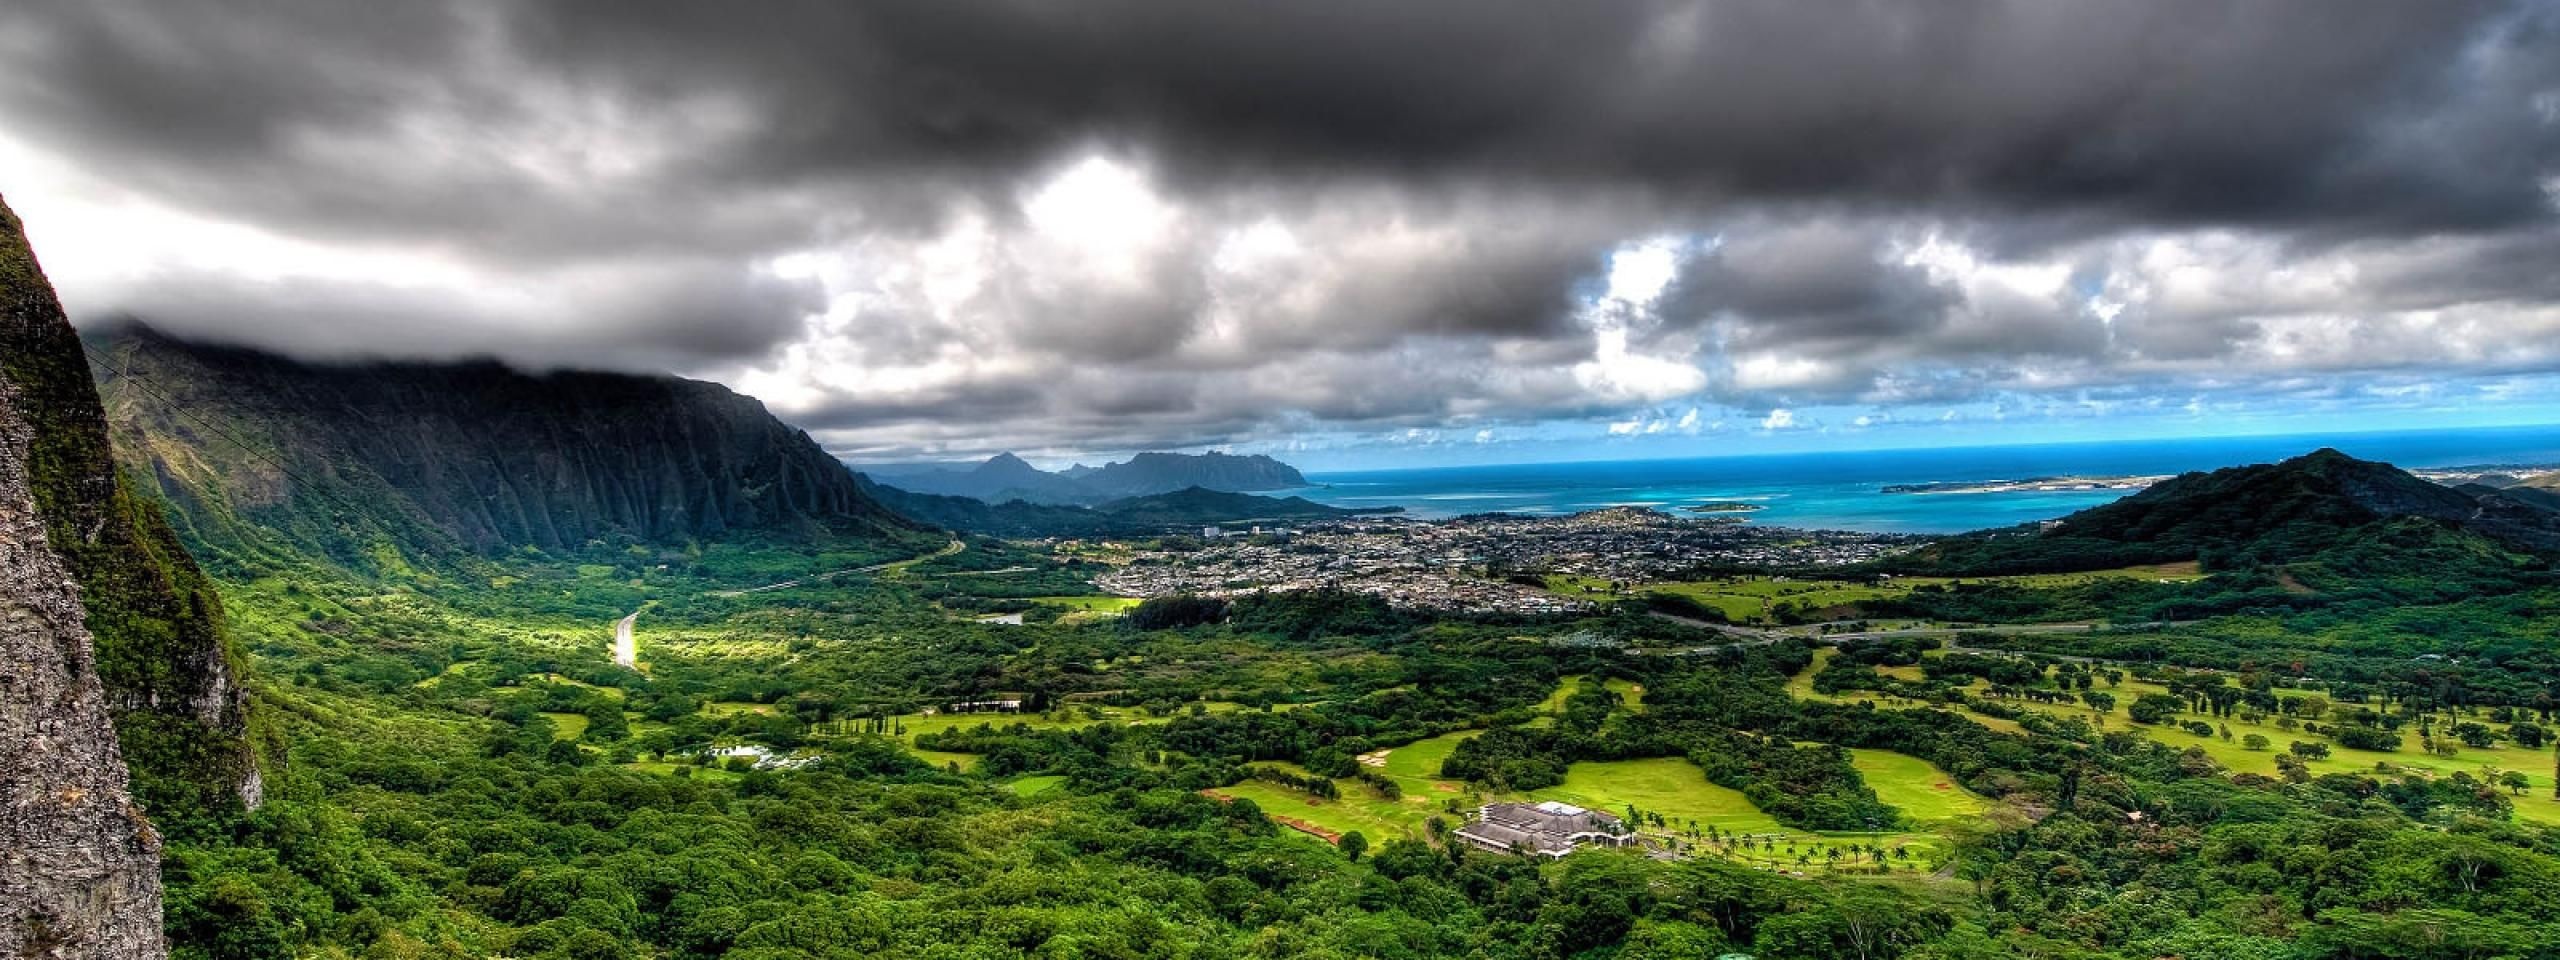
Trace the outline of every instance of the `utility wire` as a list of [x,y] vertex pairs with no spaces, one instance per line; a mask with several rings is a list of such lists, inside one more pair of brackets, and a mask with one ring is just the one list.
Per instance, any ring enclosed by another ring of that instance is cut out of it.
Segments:
[[235,433],[197,414],[147,383],[145,379],[130,372],[131,354],[122,359],[117,369],[110,371],[84,344],[82,352],[97,376],[111,375],[114,383],[131,385],[156,399],[167,409],[234,444],[244,453],[272,467],[296,483],[299,490],[306,491],[329,501],[349,515],[362,515],[360,511],[319,484],[306,478],[282,462],[266,454]]

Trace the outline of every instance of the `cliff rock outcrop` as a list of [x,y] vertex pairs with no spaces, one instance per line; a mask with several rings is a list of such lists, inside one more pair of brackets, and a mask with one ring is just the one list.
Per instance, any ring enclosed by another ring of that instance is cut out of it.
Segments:
[[29,334],[61,319],[5,207],[0,207],[0,291],[6,300],[0,327],[0,431],[0,746],[0,913],[0,956],[32,958],[155,958],[167,955],[161,928],[158,837],[133,799],[88,626],[94,619],[52,534],[59,512],[41,509],[48,499],[58,507],[66,489],[39,489],[45,457],[60,458],[59,413],[25,388],[26,351],[42,348],[47,339]]

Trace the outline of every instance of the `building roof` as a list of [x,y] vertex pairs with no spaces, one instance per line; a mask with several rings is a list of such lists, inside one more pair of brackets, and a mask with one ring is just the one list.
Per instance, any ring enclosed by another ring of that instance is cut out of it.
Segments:
[[1536,804],[1498,803],[1485,805],[1479,818],[1458,830],[1459,835],[1474,842],[1499,849],[1519,848],[1551,856],[1560,856],[1572,850],[1580,840],[1604,838],[1613,843],[1624,833],[1623,821],[1614,816],[1563,803],[1550,801]]

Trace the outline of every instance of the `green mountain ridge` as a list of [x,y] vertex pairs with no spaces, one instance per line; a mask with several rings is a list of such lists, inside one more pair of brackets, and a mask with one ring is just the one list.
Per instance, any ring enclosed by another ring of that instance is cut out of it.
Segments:
[[92,336],[90,348],[109,372],[102,384],[120,455],[169,504],[189,542],[219,557],[253,563],[303,553],[375,573],[458,553],[485,556],[527,547],[554,553],[600,544],[676,544],[727,537],[929,539],[921,527],[878,503],[806,434],[774,419],[759,402],[716,385],[676,378],[586,372],[522,373],[491,362],[312,364],[246,349],[186,342],[137,326]]
[[1970,534],[1938,542],[1888,564],[1899,571],[1965,575],[2077,571],[2141,564],[2200,561],[2209,569],[2294,563],[2371,548],[2413,555],[2467,556],[2492,564],[2513,563],[2517,554],[2560,553],[2560,513],[2530,494],[2521,496],[2485,487],[2455,488],[2432,483],[2391,466],[2324,449],[2281,462],[2183,474],[2122,499],[2045,523]]

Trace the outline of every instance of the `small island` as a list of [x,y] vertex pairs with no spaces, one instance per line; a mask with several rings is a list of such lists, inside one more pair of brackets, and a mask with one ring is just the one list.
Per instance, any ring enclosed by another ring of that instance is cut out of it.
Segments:
[[1765,504],[1741,501],[1714,500],[1702,502],[1683,508],[1692,513],[1713,514],[1745,513],[1767,509]]

